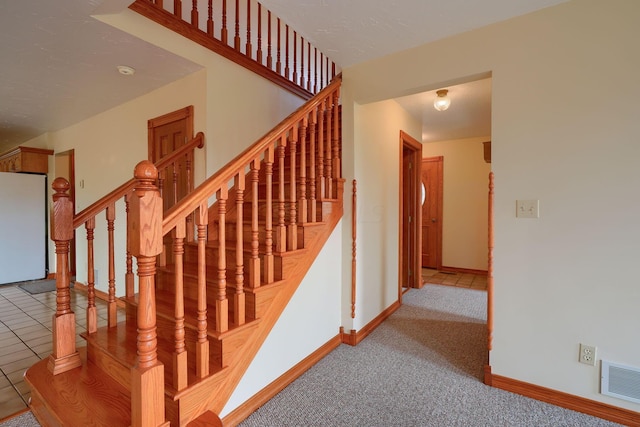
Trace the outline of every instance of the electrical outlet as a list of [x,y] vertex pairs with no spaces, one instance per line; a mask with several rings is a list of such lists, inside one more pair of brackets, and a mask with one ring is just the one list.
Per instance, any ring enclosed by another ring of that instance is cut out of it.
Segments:
[[580,344],[579,357],[579,362],[585,364],[593,366],[597,365],[596,364],[596,346],[591,346]]

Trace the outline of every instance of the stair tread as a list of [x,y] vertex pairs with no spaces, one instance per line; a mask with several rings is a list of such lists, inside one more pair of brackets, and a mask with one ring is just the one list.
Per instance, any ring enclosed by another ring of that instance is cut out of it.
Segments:
[[87,425],[108,427],[127,426],[131,425],[130,406],[130,395],[127,390],[86,359],[86,347],[78,348],[82,361],[82,366],[54,376],[47,369],[47,359],[40,361],[27,370],[25,378],[32,390],[32,400],[35,405],[32,409],[37,413],[43,410],[39,405],[40,399],[45,402],[43,406],[48,415],[54,414],[64,425],[73,426]]
[[[96,333],[83,335],[90,344],[99,348],[121,364],[129,368],[134,366],[137,362],[137,326],[132,322],[120,322],[114,328],[103,327],[98,329]],[[170,393],[173,388],[171,384],[173,373],[173,344],[166,341],[158,337],[157,354],[157,358],[164,365],[165,381],[165,386]],[[194,375],[195,369],[195,357],[188,357],[189,375],[189,384],[193,385],[200,380]],[[216,363],[213,357],[209,367],[210,374],[214,374],[222,370]]]

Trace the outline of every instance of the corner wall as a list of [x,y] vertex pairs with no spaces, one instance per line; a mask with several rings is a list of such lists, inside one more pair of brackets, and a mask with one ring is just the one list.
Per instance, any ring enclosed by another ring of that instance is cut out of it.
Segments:
[[[599,394],[599,369],[578,363],[579,343],[598,346],[598,358],[639,366],[640,341],[635,339],[640,318],[640,287],[637,282],[636,259],[640,251],[640,200],[636,183],[640,182],[637,101],[640,97],[640,56],[636,45],[640,35],[640,2],[633,0],[576,0],[342,70],[345,104],[366,108],[362,104],[431,89],[491,72],[493,80],[492,107],[492,168],[495,173],[495,289],[494,340],[490,358],[493,373],[638,412],[640,405]],[[394,237],[385,241],[376,237],[397,234],[397,224],[391,215],[379,223],[369,251],[361,253],[360,266],[397,265],[397,257],[384,250],[383,244],[394,245]],[[387,122],[363,122],[356,119],[343,123],[344,134],[354,134],[352,150],[358,158],[364,137],[386,129]],[[540,219],[516,219],[514,202],[519,199],[540,199]],[[375,170],[358,176],[363,193],[380,186],[378,174],[397,175],[397,169],[386,171]],[[361,298],[377,309],[386,301],[376,285]]]

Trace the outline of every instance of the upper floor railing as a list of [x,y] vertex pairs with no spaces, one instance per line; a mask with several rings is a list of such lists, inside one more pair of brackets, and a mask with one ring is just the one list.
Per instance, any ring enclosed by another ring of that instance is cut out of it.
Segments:
[[335,63],[286,23],[255,0],[165,0],[136,0],[129,8],[192,40],[297,94],[305,99],[309,99],[329,84],[339,71]]

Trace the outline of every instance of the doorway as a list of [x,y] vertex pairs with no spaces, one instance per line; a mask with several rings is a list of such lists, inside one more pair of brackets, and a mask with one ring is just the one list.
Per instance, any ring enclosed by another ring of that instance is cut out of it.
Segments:
[[421,179],[422,205],[422,222],[421,226],[422,244],[421,267],[439,270],[442,268],[442,242],[443,196],[443,156],[438,156],[422,159]]
[[399,249],[400,255],[399,302],[402,298],[402,293],[411,288],[420,288],[422,284],[421,265],[421,234],[419,229],[421,222],[421,211],[420,207],[421,195],[420,179],[421,175],[422,144],[403,131],[400,131],[400,175],[399,179],[400,211]]
[[[151,162],[156,163],[165,157],[184,145],[193,138],[193,105],[188,107],[166,114],[148,121],[148,157]],[[160,193],[163,199],[163,211],[167,210],[188,194],[193,187],[193,173],[187,174],[187,166],[188,162],[193,168],[193,152],[177,160],[165,170],[159,172]]]
[[[72,205],[72,209],[74,216],[76,212],[75,207],[76,202],[75,195],[75,176],[74,153],[74,149],[54,154],[54,164],[55,176],[64,178],[69,182],[70,186],[69,194]],[[73,236],[70,242],[69,255],[69,271],[72,278],[76,277],[76,231],[74,228],[73,232]]]

